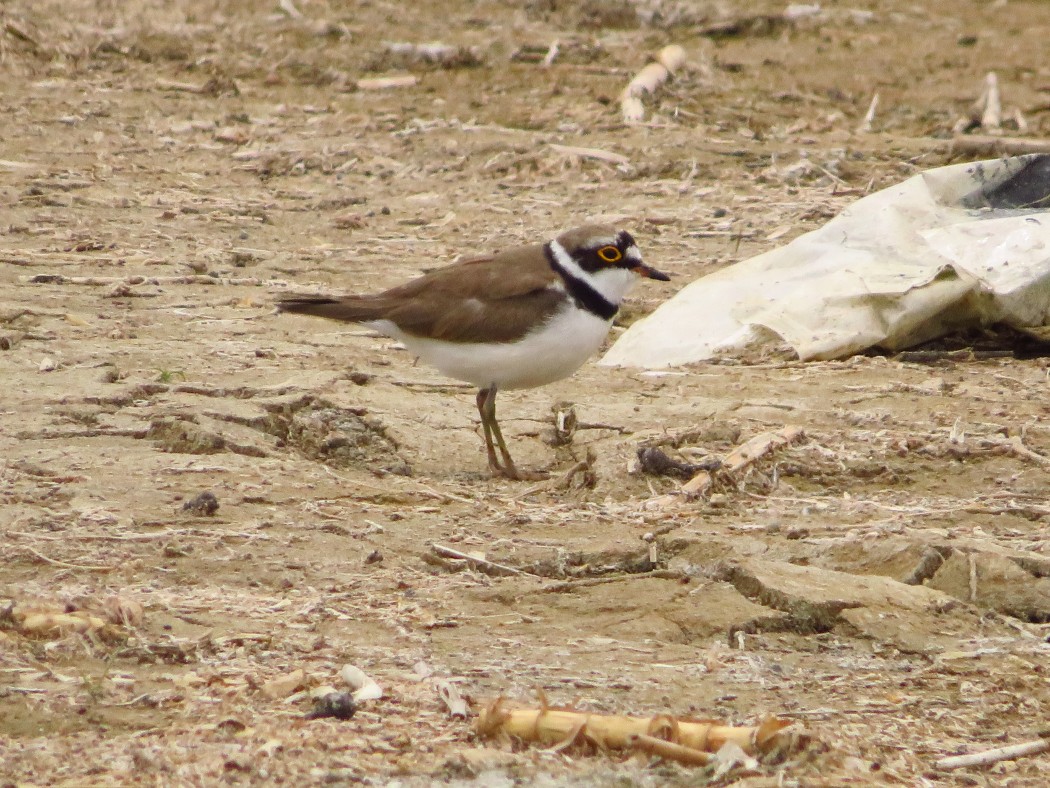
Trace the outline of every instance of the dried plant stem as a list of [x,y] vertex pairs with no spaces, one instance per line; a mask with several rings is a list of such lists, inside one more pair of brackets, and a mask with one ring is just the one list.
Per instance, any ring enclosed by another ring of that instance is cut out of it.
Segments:
[[981,119],[981,127],[991,134],[1001,134],[1001,117],[1002,113],[999,86],[997,76],[994,72],[989,72],[986,76],[986,100],[984,110]]
[[713,757],[710,753],[698,750],[643,734],[639,734],[629,737],[628,744],[634,748],[665,759],[674,761],[688,765],[696,765],[700,766],[707,765]]
[[537,708],[509,708],[500,697],[492,702],[483,710],[475,724],[476,731],[483,736],[511,736],[525,741],[563,747],[585,743],[605,749],[620,749],[636,747],[650,751],[651,739],[657,739],[688,751],[699,761],[703,753],[717,752],[726,742],[732,742],[750,755],[761,754],[781,747],[798,748],[803,743],[782,732],[791,722],[770,717],[757,726],[731,726],[708,720],[681,719],[666,715],[643,717],[592,714],[565,708],[553,708],[544,704]]
[[559,42],[555,39],[551,44],[541,63],[542,67],[549,68],[557,57],[559,53]]
[[568,489],[577,475],[584,472],[592,470],[593,466],[597,459],[594,449],[589,447],[586,454],[585,458],[574,465],[550,486],[554,489]]
[[710,488],[718,474],[730,474],[740,471],[774,450],[804,438],[805,434],[802,428],[788,425],[775,432],[765,432],[755,436],[732,451],[725,459],[721,467],[716,471],[701,471],[684,484],[680,492],[656,497],[649,500],[646,504],[646,508],[659,509],[669,506],[681,499],[683,495],[688,498],[700,496]]
[[382,90],[405,87],[410,87],[416,84],[419,78],[412,74],[404,74],[384,77],[362,78],[356,81],[356,87],[360,90]]
[[584,159],[592,159],[606,162],[617,165],[627,165],[631,161],[624,155],[600,149],[575,146],[570,146],[553,143],[550,144],[551,149],[559,153],[569,156]]
[[1000,762],[1050,751],[1050,737],[1018,744],[1006,746],[972,754],[946,757],[935,762],[934,766],[939,769],[948,770],[973,766],[986,766]]
[[[1050,140],[988,135],[968,135],[958,134],[946,143],[951,152],[987,155],[1021,155],[1033,153],[1050,153]],[[944,147],[944,141],[935,141],[936,147]]]
[[468,715],[468,706],[466,701],[461,695],[455,685],[446,680],[440,679],[434,679],[433,683],[440,697],[447,709],[450,717],[462,719],[466,719]]
[[978,593],[978,577],[976,557],[973,553],[968,556],[969,580],[969,596],[971,602],[976,602]]
[[303,14],[297,9],[292,0],[279,0],[278,5],[291,19],[303,19]]
[[872,98],[867,111],[861,123],[858,128],[858,132],[863,133],[870,133],[873,129],[873,123],[880,99],[880,95],[877,91]]
[[1007,440],[1006,446],[1011,452],[1020,457],[1031,460],[1044,466],[1050,466],[1050,458],[1046,457],[1035,452],[1025,446],[1020,436],[1014,435]]
[[632,78],[621,95],[621,112],[624,123],[638,123],[645,117],[641,97],[646,94],[652,94],[673,74],[685,63],[685,51],[681,46],[672,44],[663,48],[657,56],[657,60],[646,65]]
[[184,284],[225,285],[248,285],[257,286],[266,284],[263,280],[253,277],[213,277],[206,275],[142,276],[70,276],[45,274],[32,277],[30,281],[34,283],[97,286],[125,285],[130,286],[141,285]]
[[89,571],[111,571],[117,568],[116,566],[84,565],[74,564],[51,558],[39,552],[31,547],[22,545],[21,549],[33,555],[39,559],[49,564],[65,568]]
[[[804,431],[801,427],[787,426],[778,431],[762,433],[752,438],[732,451],[726,458],[719,472],[735,473],[750,465],[763,456],[782,446],[788,445],[804,437]],[[686,495],[698,495],[710,488],[714,478],[711,472],[701,471],[682,487]]]
[[434,542],[431,547],[436,554],[443,557],[466,561],[469,565],[487,574],[504,575],[529,575],[530,573],[476,556],[471,555]]

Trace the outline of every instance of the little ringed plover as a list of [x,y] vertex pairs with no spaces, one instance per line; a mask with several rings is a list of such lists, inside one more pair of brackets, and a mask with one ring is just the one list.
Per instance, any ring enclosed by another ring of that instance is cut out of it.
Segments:
[[646,265],[633,238],[627,231],[606,225],[587,225],[566,231],[548,242],[512,248],[495,254],[471,258],[430,272],[407,283],[377,294],[343,296],[289,296],[278,300],[278,310],[362,324],[400,341],[411,351],[449,377],[478,385],[477,403],[491,472],[513,479],[525,478],[512,461],[496,418],[495,401],[497,390],[537,387],[569,376],[602,346],[625,294],[640,277],[668,281],[668,275]]

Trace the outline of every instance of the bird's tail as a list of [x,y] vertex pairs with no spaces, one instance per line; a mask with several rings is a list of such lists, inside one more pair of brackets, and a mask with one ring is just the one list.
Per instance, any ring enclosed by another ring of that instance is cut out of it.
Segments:
[[355,297],[334,298],[323,296],[291,296],[279,299],[277,305],[278,311],[316,316],[347,322],[365,322],[381,319],[386,311],[383,306],[367,296]]

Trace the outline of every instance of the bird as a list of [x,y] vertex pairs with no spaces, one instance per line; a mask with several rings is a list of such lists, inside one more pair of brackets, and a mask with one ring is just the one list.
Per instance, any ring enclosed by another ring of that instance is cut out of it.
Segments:
[[564,231],[548,241],[513,247],[496,253],[468,258],[430,271],[406,283],[379,293],[336,297],[321,295],[290,295],[277,299],[277,311],[361,324],[399,341],[410,351],[448,377],[478,386],[476,400],[491,474],[515,480],[538,478],[520,471],[512,459],[496,417],[496,395],[499,390],[539,387],[569,376],[600,348],[627,293],[640,278],[669,281],[670,276],[646,264],[632,234],[613,225],[589,224]]

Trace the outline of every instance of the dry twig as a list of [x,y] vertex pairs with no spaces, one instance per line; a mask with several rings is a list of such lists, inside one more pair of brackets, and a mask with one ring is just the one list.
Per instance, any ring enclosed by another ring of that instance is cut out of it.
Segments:
[[947,142],[950,152],[970,153],[985,155],[1021,155],[1035,153],[1050,153],[1050,140],[988,135],[963,135],[959,134]]
[[1002,111],[998,80],[995,72],[989,72],[986,76],[986,100],[984,110],[981,117],[981,128],[994,135],[1001,134],[1001,127]]
[[39,559],[49,564],[65,568],[88,571],[112,571],[118,567],[114,566],[88,565],[74,564],[51,558],[28,546],[21,546],[21,549],[33,555]]
[[652,94],[673,74],[685,63],[685,51],[681,46],[672,44],[664,47],[659,53],[656,60],[643,67],[628,84],[621,95],[621,112],[624,123],[637,123],[644,119],[644,107],[640,98],[646,94]]
[[647,508],[663,508],[684,496],[688,498],[701,495],[712,486],[717,474],[733,474],[747,467],[763,456],[778,448],[795,442],[803,438],[805,434],[802,428],[794,426],[787,426],[776,432],[765,432],[755,436],[732,451],[722,463],[718,471],[701,471],[683,485],[678,493],[658,497],[650,500],[647,504]]
[[291,19],[302,19],[304,14],[294,5],[293,0],[279,0],[278,5],[282,11],[284,11]]
[[880,95],[877,91],[873,96],[866,113],[861,123],[858,128],[858,132],[863,133],[870,133],[873,129],[873,123],[880,99]]
[[401,75],[383,77],[363,78],[357,80],[355,84],[359,90],[381,90],[405,87],[410,87],[416,84],[418,80],[416,76],[411,74]]
[[1015,435],[1009,438],[1003,447],[1019,457],[1033,461],[1046,467],[1050,465],[1050,458],[1046,457],[1035,452],[1025,446],[1020,436]]
[[596,148],[592,148],[564,145],[552,143],[549,145],[554,151],[568,156],[602,161],[617,165],[629,165],[630,161],[628,157],[620,154]]
[[[776,432],[767,432],[757,435],[735,449],[727,456],[720,469],[721,472],[734,473],[750,465],[763,456],[782,446],[788,445],[804,437],[804,431],[801,427],[787,426]],[[699,495],[708,489],[713,482],[712,472],[701,471],[682,487],[686,495]]]
[[559,489],[564,490],[569,488],[577,475],[583,473],[591,473],[591,479],[590,486],[593,486],[593,466],[597,459],[597,456],[593,448],[589,447],[584,459],[579,461],[570,468],[558,479],[550,485],[552,489]]
[[177,284],[232,285],[246,285],[257,286],[266,284],[263,280],[253,277],[214,277],[206,275],[142,276],[67,276],[56,274],[39,274],[28,279],[29,283],[42,284],[60,284],[94,286],[125,286]]
[[484,558],[459,551],[437,543],[432,543],[431,548],[438,556],[464,561],[473,568],[490,575],[531,575],[531,573],[505,565],[490,561]]
[[935,768],[949,770],[974,766],[988,766],[999,762],[1042,753],[1050,751],[1050,737],[1041,739],[1002,747],[971,754],[947,757],[939,760],[934,763]]
[[971,553],[968,557],[969,581],[969,595],[971,603],[976,602],[978,593],[978,577],[976,555]]
[[540,64],[545,68],[549,68],[557,57],[560,50],[558,41],[554,40],[551,44],[546,54]]
[[443,679],[434,679],[433,684],[438,692],[439,696],[446,707],[450,717],[455,718],[466,719],[468,715],[468,705],[465,699],[461,695],[455,685],[448,681]]

